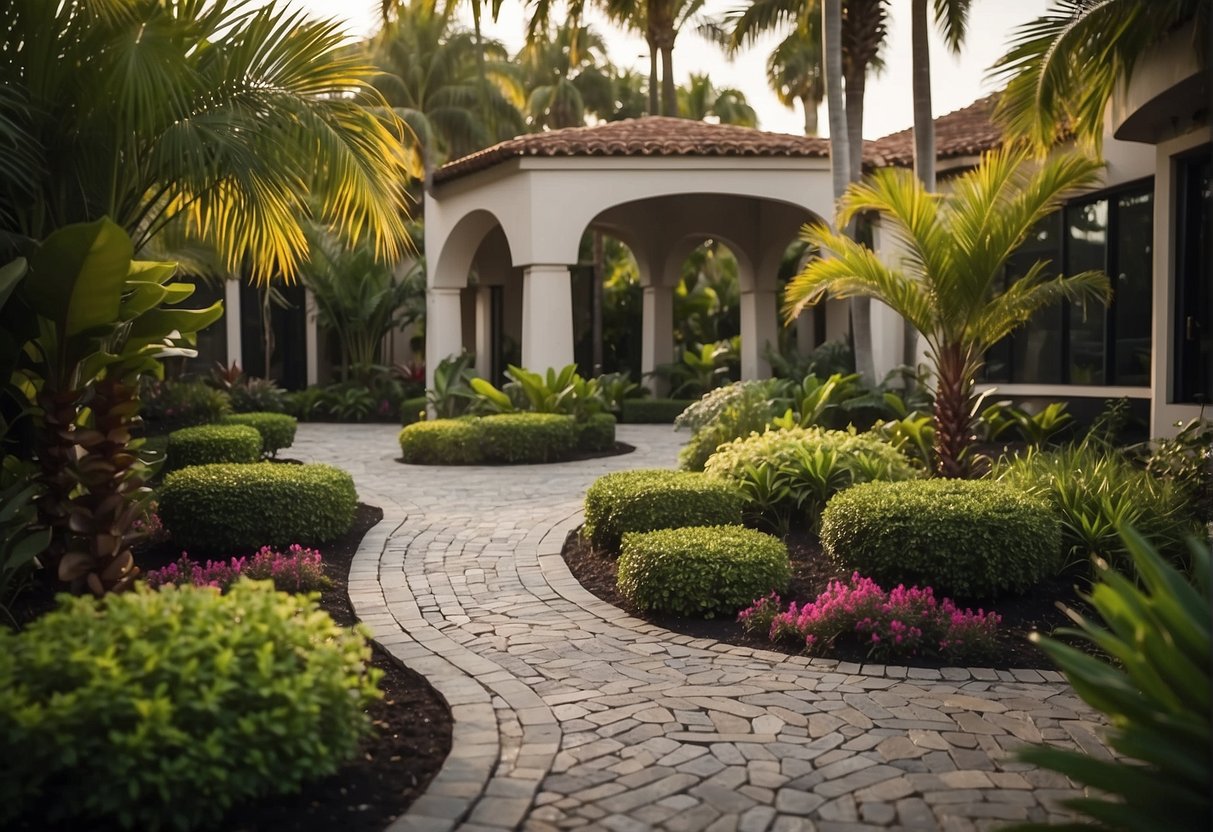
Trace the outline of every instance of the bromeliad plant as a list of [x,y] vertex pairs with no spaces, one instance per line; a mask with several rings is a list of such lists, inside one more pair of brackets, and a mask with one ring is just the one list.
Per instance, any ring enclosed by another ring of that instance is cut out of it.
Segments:
[[929,193],[909,170],[884,169],[862,184],[852,185],[843,197],[837,225],[842,228],[859,214],[876,211],[907,253],[897,265],[886,264],[871,249],[821,225],[807,229],[804,237],[830,256],[814,260],[788,284],[784,309],[789,321],[826,296],[877,298],[902,315],[924,337],[935,376],[935,438],[938,472],[953,478],[966,474],[965,455],[973,440],[974,383],[988,349],[1026,322],[1039,310],[1063,300],[1079,303],[1108,300],[1110,289],[1107,276],[1094,271],[1068,276],[1049,276],[1049,262],[1038,261],[1003,289],[1006,263],[1039,222],[1059,207],[1063,193],[1095,183],[1100,164],[1076,153],[1059,155],[1037,165],[1024,150],[1004,149],[987,154],[979,167],[957,178],[953,191],[945,195]]

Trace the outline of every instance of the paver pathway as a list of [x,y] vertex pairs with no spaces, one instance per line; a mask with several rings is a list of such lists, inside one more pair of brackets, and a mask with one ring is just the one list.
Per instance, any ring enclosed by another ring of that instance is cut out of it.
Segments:
[[339,465],[354,474],[361,499],[384,508],[385,520],[367,535],[351,572],[350,597],[380,643],[432,682],[452,706],[455,721],[453,751],[433,784],[391,830],[608,829],[731,830],[988,829],[1010,820],[1046,819],[1059,798],[1074,794],[1065,778],[1015,762],[1010,751],[1025,741],[1046,740],[1103,755],[1096,719],[1055,673],[951,668],[940,670],[833,663],[696,640],[636,620],[589,594],[572,578],[558,552],[567,532],[579,524],[583,491],[601,473],[628,468],[672,466],[682,437],[663,426],[620,426],[619,437],[637,446],[634,454],[586,462],[507,468],[432,468],[401,465],[392,426],[301,425],[292,456]]

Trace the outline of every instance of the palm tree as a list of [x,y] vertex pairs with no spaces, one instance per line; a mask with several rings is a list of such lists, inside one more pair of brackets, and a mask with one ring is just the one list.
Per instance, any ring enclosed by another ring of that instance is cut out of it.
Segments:
[[769,57],[767,64],[767,79],[778,100],[791,109],[799,100],[804,114],[804,132],[806,136],[818,136],[818,110],[826,95],[822,56],[822,40],[820,32],[820,19],[815,17],[810,20],[807,28],[797,27],[777,45]]
[[696,74],[692,73],[687,86],[678,88],[679,117],[700,121],[715,118],[719,123],[753,127],[757,127],[757,114],[747,101],[743,92],[735,89],[716,89],[707,74]]
[[936,378],[935,403],[936,449],[940,475],[951,477],[964,475],[966,450],[971,442],[973,384],[988,349],[1030,319],[1035,312],[1062,299],[1082,303],[1110,298],[1108,277],[1095,271],[1064,277],[1047,277],[1048,261],[1039,261],[1003,288],[1006,262],[1040,221],[1060,206],[1062,193],[1095,183],[1101,165],[1088,157],[1075,154],[1059,155],[1036,166],[1025,150],[1004,149],[987,154],[980,166],[957,178],[951,194],[932,195],[910,171],[890,169],[879,170],[868,182],[851,185],[842,201],[838,221],[840,228],[861,212],[877,211],[908,252],[899,266],[887,265],[866,247],[821,225],[806,231],[805,240],[833,256],[812,261],[788,284],[784,310],[789,319],[825,296],[877,298],[902,315],[925,339]]
[[1105,110],[1118,82],[1129,80],[1139,57],[1151,46],[1182,25],[1195,21],[1196,52],[1205,66],[1208,58],[1208,35],[1213,14],[1213,0],[1055,0],[1044,15],[1016,29],[1008,51],[992,68],[992,76],[1008,84],[996,107],[995,115],[1011,136],[1025,138],[1041,149],[1050,148],[1065,129],[1085,143],[1098,149],[1102,137]]
[[354,238],[369,234],[380,257],[399,257],[407,247],[405,183],[410,172],[403,125],[382,107],[382,100],[366,81],[374,70],[342,47],[344,36],[338,23],[313,21],[272,1],[259,8],[226,0],[12,0],[0,5],[0,26],[6,33],[0,53],[0,147],[17,149],[9,164],[0,164],[0,218],[16,238],[41,239],[60,227],[107,216],[132,236],[137,254],[170,227],[214,246],[232,271],[243,263],[260,280],[279,273],[291,274],[307,251],[301,221],[312,215]]
[[[929,43],[928,0],[913,0],[911,15],[912,41],[912,70],[914,170],[929,192],[935,190],[935,149]],[[933,7],[935,19],[948,46],[954,53],[958,53],[965,37],[971,0],[934,0]]]
[[572,127],[584,124],[587,112],[603,113],[613,111],[614,89],[606,54],[606,45],[600,36],[589,27],[570,21],[553,32],[528,40],[515,58],[515,64],[521,68],[523,86],[528,92],[526,111],[528,126],[532,129]]
[[447,158],[465,155],[523,130],[523,120],[519,109],[523,101],[522,88],[505,48],[495,40],[484,41],[478,50],[475,35],[454,25],[454,6],[438,7],[435,0],[416,0],[397,6],[395,16],[369,44],[371,59],[381,72],[374,83],[389,105],[411,126],[421,145],[427,174]]

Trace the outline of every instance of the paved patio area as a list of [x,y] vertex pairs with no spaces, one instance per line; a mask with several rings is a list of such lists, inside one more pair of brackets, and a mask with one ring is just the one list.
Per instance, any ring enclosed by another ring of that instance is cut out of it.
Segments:
[[361,500],[384,508],[384,521],[367,535],[352,568],[350,591],[356,610],[386,649],[430,680],[451,705],[456,720],[452,753],[434,783],[392,830],[606,829],[733,830],[990,829],[1009,821],[1055,817],[1055,800],[1076,794],[1064,778],[1013,761],[1012,750],[1021,743],[1043,740],[1104,755],[1097,721],[1055,673],[954,668],[935,670],[809,660],[678,635],[630,617],[580,588],[558,554],[567,532],[579,524],[583,491],[602,473],[629,468],[673,466],[683,436],[664,426],[620,426],[619,438],[638,447],[634,454],[593,461],[534,467],[428,468],[398,464],[395,427],[303,424],[291,456],[332,463],[354,474]]

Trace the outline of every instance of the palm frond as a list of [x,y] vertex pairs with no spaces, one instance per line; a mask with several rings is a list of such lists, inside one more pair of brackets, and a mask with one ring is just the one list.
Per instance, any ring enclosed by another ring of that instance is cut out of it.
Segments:
[[1048,262],[1041,261],[1035,264],[1025,276],[1014,282],[1003,292],[990,300],[979,316],[970,323],[970,335],[984,350],[992,346],[1029,321],[1037,312],[1064,300],[1083,305],[1090,303],[1107,303],[1111,296],[1111,285],[1106,275],[1097,271],[1089,271],[1070,276],[1063,276],[1041,279]]

